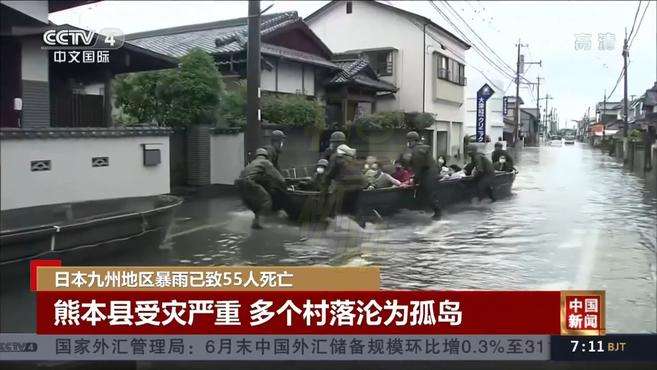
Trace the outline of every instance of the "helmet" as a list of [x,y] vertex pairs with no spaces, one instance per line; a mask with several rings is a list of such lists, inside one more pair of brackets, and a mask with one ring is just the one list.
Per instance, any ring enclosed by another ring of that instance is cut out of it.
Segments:
[[328,167],[329,163],[326,159],[321,159],[319,160],[318,161],[316,165],[318,166],[321,166]]
[[415,131],[411,131],[406,134],[406,139],[410,141],[410,140],[414,140],[419,141],[420,139],[420,138],[419,134]]
[[257,156],[265,156],[267,159],[269,156],[269,154],[267,150],[263,148],[258,148],[255,153],[257,158]]
[[274,140],[281,140],[286,138],[286,136],[283,131],[279,130],[273,130],[271,134],[271,139]]
[[346,141],[346,137],[344,133],[340,131],[336,131],[332,133],[330,137],[330,142],[344,142]]

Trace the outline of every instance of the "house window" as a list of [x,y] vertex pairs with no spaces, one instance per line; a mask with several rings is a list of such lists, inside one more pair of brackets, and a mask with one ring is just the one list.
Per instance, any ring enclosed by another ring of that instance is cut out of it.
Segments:
[[465,66],[455,60],[441,54],[438,54],[438,67],[437,74],[438,78],[452,82],[456,84],[462,85],[466,85],[465,70]]
[[346,13],[348,14],[352,14],[353,9],[353,5],[352,1],[347,1],[346,4]]
[[446,56],[440,55],[439,56],[438,77],[438,78],[447,80],[449,75],[449,60]]
[[391,76],[393,73],[393,52],[389,50],[384,51],[368,52],[367,55],[369,59],[370,64],[376,73],[380,76]]

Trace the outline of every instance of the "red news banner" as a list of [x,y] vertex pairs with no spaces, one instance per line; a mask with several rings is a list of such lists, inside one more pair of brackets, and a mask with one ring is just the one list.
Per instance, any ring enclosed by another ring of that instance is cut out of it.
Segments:
[[37,334],[193,334],[390,334],[534,334],[559,335],[562,331],[562,292],[554,291],[285,291],[37,291]]

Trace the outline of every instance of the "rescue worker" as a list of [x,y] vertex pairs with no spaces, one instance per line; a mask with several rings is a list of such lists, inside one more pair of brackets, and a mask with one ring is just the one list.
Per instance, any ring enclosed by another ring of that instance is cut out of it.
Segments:
[[322,153],[321,158],[325,159],[330,161],[330,157],[335,153],[338,146],[346,142],[346,138],[345,134],[341,131],[336,131],[331,134],[329,141],[329,147]]
[[492,184],[494,177],[494,170],[492,162],[482,153],[478,152],[477,146],[474,144],[469,144],[466,149],[466,153],[470,158],[470,162],[464,167],[464,171],[467,176],[473,176],[476,182],[478,196],[480,200],[483,198],[482,194],[486,194],[492,201],[495,201]]
[[354,162],[356,154],[356,150],[349,147],[345,144],[341,144],[336,148],[336,152],[332,155],[329,164],[326,180],[329,184],[328,191],[328,206],[326,210],[331,217],[338,213],[342,206],[344,199],[347,194],[357,196],[357,192],[367,186],[367,183],[359,168]]
[[283,150],[285,140],[287,136],[280,130],[274,130],[271,134],[270,140],[270,144],[262,147],[267,150],[269,160],[277,170],[280,170],[278,162],[279,157]]
[[238,179],[235,181],[243,202],[255,215],[252,225],[253,229],[261,229],[260,218],[261,215],[271,212],[273,203],[273,197],[279,196],[284,193],[286,186],[284,178],[268,159],[268,154],[267,150],[263,148],[256,149],[256,158],[247,165],[242,171]]
[[500,157],[503,156],[506,158],[506,163],[512,168],[514,167],[514,163],[513,159],[509,153],[505,149],[504,151],[502,142],[496,142],[495,145],[495,150],[492,152],[491,159],[494,164],[498,162]]
[[432,148],[428,145],[420,143],[420,137],[418,133],[414,131],[410,131],[406,136],[407,140],[407,148],[401,156],[402,163],[411,169],[414,174],[414,184],[419,185],[419,194],[423,202],[429,202],[434,212],[433,218],[436,219],[440,218],[440,207],[434,196],[434,190],[439,179],[439,175],[440,171],[432,155]]

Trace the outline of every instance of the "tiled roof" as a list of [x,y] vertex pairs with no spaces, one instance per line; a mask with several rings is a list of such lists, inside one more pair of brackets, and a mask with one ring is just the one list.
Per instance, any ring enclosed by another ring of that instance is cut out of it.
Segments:
[[[230,53],[244,50],[248,32],[247,17],[229,20],[157,30],[128,35],[125,37],[131,43],[141,47],[178,58],[184,56],[193,48],[199,48],[209,53],[214,54]],[[266,35],[287,25],[301,20],[296,12],[287,12],[268,15],[261,18],[261,35]]]
[[333,69],[338,69],[339,67],[334,63],[317,55],[297,50],[286,48],[281,46],[264,43],[261,46],[261,53],[267,55],[278,57],[284,59],[316,65]]
[[374,88],[380,91],[389,91],[394,92],[398,90],[393,84],[377,79],[371,69],[368,58],[359,58],[351,61],[340,61],[336,63],[341,70],[329,80],[328,84],[338,84],[353,83]]

